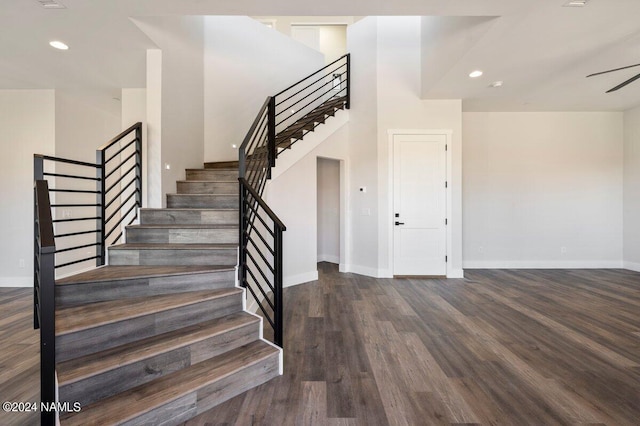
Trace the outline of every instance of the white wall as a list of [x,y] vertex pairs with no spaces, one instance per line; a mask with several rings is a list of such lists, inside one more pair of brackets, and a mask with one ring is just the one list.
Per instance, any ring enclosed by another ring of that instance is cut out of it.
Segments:
[[340,262],[340,162],[335,160],[323,158],[317,158],[317,258],[319,262],[325,261],[337,264]]
[[[147,74],[153,81],[146,81],[150,96],[160,100],[162,107],[159,133],[154,129],[149,142],[152,146],[159,137],[161,145],[160,154],[162,167],[162,203],[165,204],[164,194],[175,192],[177,180],[184,180],[186,168],[202,168],[204,152],[204,81],[204,16],[166,16],[162,17],[135,18],[133,22],[154,41],[161,51],[161,70],[152,71],[151,75]],[[160,59],[156,53],[147,56],[147,67],[151,63],[156,65]],[[149,85],[160,76],[162,88],[158,91]],[[158,154],[156,147],[150,147],[154,156]],[[147,110],[152,113],[156,112],[148,105]],[[165,168],[164,164],[170,164],[170,169]],[[159,126],[154,122],[154,127]]]
[[205,93],[204,152],[205,161],[230,161],[237,160],[238,153],[233,144],[239,147],[267,96],[273,95],[323,66],[323,58],[321,54],[262,24],[248,17],[226,17],[210,16],[205,18],[206,27],[205,32],[204,86]]
[[[0,286],[33,286],[33,154],[55,155],[55,95],[53,90],[1,90],[0,98],[0,144],[3,154],[0,158],[0,192],[3,196],[3,201],[0,207],[0,232],[4,242],[0,247]],[[20,262],[21,258],[25,262],[23,267]]]
[[638,219],[640,216],[640,108],[624,112],[624,210],[623,214],[624,218],[624,262],[625,268],[640,271],[640,224]]
[[494,113],[471,112],[463,114],[464,138],[464,267],[621,267],[622,252],[623,114],[614,112],[552,112]]
[[325,59],[325,64],[328,64],[347,53],[347,48],[346,44],[347,36],[347,25],[308,25],[296,25],[292,26],[291,31],[292,37],[296,40],[322,53]]
[[[317,158],[322,157],[344,161],[343,171],[348,167],[348,127],[344,126],[333,133],[315,148],[283,172],[277,174],[266,186],[265,199],[287,228],[283,235],[284,257],[284,287],[312,281],[318,279],[317,266],[318,255],[317,246],[317,201]],[[343,231],[341,243],[344,247],[348,238],[345,225],[341,224]],[[313,133],[297,144],[303,144],[313,138]],[[345,211],[347,207],[345,203],[341,205],[342,217],[346,217]],[[344,192],[340,195],[343,200],[348,196]],[[343,173],[342,180],[346,181]]]

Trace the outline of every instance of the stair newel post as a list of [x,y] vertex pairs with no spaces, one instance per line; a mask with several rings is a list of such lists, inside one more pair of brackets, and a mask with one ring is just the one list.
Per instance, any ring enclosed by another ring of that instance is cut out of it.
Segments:
[[276,223],[274,223],[275,232],[274,239],[274,249],[275,254],[274,263],[274,303],[275,307],[274,318],[275,327],[274,332],[274,343],[283,348],[283,252],[282,235],[283,229]]
[[135,147],[136,153],[135,157],[136,165],[136,203],[139,209],[143,207],[143,197],[142,174],[143,173],[142,166],[143,162],[142,155],[142,127],[141,123],[137,123],[135,130]]
[[99,251],[98,256],[96,259],[96,266],[101,266],[106,264],[106,243],[105,239],[106,219],[106,200],[105,187],[106,183],[105,174],[105,170],[106,166],[105,161],[105,151],[100,149],[96,151],[96,178],[97,176],[96,188],[97,192],[96,197],[96,202],[97,206],[96,210],[97,222],[97,240],[98,246],[95,250]]
[[[34,271],[39,254],[37,243],[39,234],[38,227],[37,194],[34,186]],[[42,156],[34,153],[34,184],[38,181],[44,180],[44,161]],[[39,329],[40,325],[39,322],[37,309],[38,301],[38,295],[37,293],[39,284],[38,281],[37,274],[34,273],[34,329]]]
[[[45,180],[36,180],[35,185],[35,208],[37,233],[35,242],[36,257],[33,261],[38,263],[38,288],[39,296],[38,309],[40,313],[39,323],[40,329],[40,355],[41,402],[49,405],[56,401],[55,362],[56,357],[55,350],[55,254],[56,250],[51,213],[48,184]],[[56,425],[56,412],[52,410],[41,410],[41,425]]]
[[345,107],[346,109],[350,109],[350,85],[351,87],[350,80],[350,53],[346,53],[346,84],[347,82],[346,91],[346,100]]
[[275,95],[269,98],[267,123],[268,127],[268,151],[269,167],[267,173],[267,179],[271,179],[271,168],[275,167],[276,157],[276,102]]
[[[238,279],[241,287],[246,287],[246,260],[247,262],[246,246],[247,242],[246,237],[247,222],[246,211],[246,206],[247,202],[246,197],[247,196],[245,187],[244,174],[244,167],[241,165],[241,176],[239,179],[239,217],[240,221],[239,226],[239,258]],[[241,155],[241,160],[245,155]]]

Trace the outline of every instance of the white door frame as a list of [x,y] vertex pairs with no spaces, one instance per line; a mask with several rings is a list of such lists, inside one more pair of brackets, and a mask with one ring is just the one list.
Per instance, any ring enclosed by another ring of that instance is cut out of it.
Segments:
[[446,156],[446,176],[448,184],[446,190],[446,216],[448,220],[448,224],[446,228],[446,255],[448,259],[446,263],[446,272],[447,278],[453,274],[452,261],[452,247],[453,243],[452,234],[452,179],[452,137],[453,131],[449,129],[388,129],[388,136],[389,140],[388,147],[388,186],[389,190],[388,203],[387,227],[389,247],[388,254],[388,259],[389,271],[393,277],[394,267],[394,222],[393,218],[394,204],[394,136],[399,135],[444,135],[447,147]]

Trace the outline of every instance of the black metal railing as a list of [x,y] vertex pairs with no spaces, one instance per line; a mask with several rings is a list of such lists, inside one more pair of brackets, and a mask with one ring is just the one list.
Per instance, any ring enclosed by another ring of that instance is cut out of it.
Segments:
[[96,164],[58,157],[34,154],[34,181],[47,180],[52,201],[51,207],[57,247],[55,262],[55,268],[64,272],[71,272],[69,267],[94,260],[96,267],[106,264],[106,248],[122,239],[124,225],[132,224],[136,217],[136,207],[142,207],[142,123],[136,123],[103,146],[96,150]]
[[350,54],[341,57],[275,95],[267,97],[250,128],[239,150],[240,239],[239,256],[239,281],[253,297],[264,317],[273,330],[273,341],[280,347],[283,343],[283,307],[282,234],[287,228],[261,197],[267,181],[271,178],[271,169],[275,166],[278,155],[300,140],[338,110],[350,107]]
[[[56,396],[55,369],[55,299],[54,295],[55,281],[55,267],[54,267],[56,247],[54,236],[48,185],[46,180],[37,180],[34,184],[34,329],[40,329],[40,344],[41,402],[48,406],[55,401]],[[56,420],[54,410],[41,410],[41,425],[55,425]]]

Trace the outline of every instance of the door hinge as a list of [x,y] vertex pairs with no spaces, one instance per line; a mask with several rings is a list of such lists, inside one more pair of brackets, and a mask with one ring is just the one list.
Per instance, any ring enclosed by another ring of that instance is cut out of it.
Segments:
[[448,225],[448,220],[449,219],[445,218],[445,225]]
[[445,144],[445,151],[449,150],[448,149],[448,144]]
[[448,256],[445,256],[445,263],[449,262],[448,261]]
[[445,188],[448,188],[448,183],[449,182],[445,181]]

